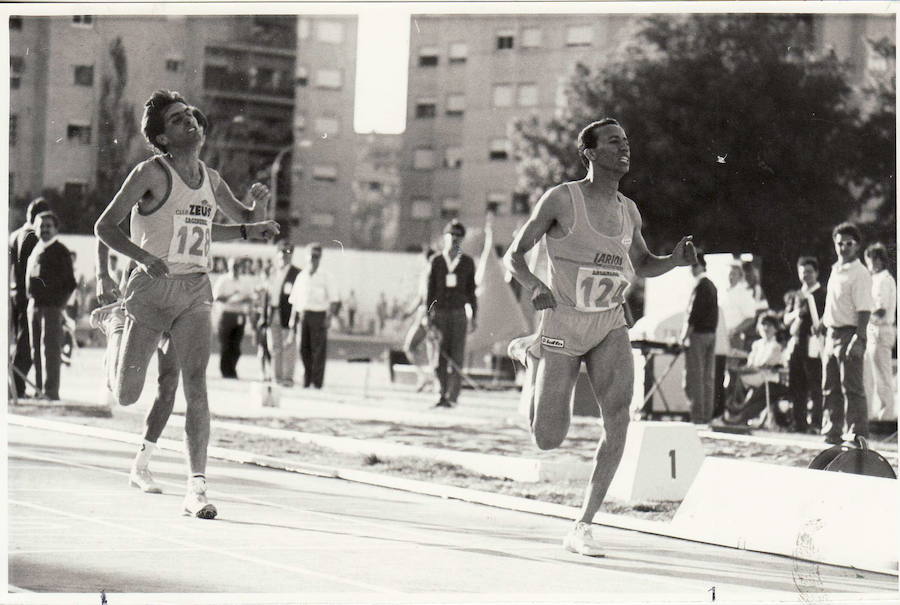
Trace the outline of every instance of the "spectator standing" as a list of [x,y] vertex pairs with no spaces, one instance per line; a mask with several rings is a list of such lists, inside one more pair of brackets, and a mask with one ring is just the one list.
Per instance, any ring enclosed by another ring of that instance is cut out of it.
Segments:
[[706,263],[703,253],[697,253],[697,262],[690,267],[695,280],[695,285],[689,301],[685,322],[681,337],[682,344],[685,348],[685,363],[683,387],[690,404],[691,420],[694,424],[706,424],[712,419],[715,393],[714,388],[716,330],[718,322],[718,311],[717,290],[714,284],[706,275]]
[[757,303],[753,296],[752,290],[744,280],[744,274],[740,262],[735,261],[730,266],[729,277],[729,287],[720,298],[720,305],[724,311],[726,327],[728,334],[729,345],[732,351],[749,351],[749,342],[745,342],[744,333],[756,324]]
[[878,242],[868,247],[865,252],[866,263],[872,276],[872,293],[874,304],[867,331],[865,386],[867,400],[874,410],[876,395],[879,403],[878,412],[872,416],[882,419],[895,419],[894,405],[895,391],[892,367],[892,350],[896,343],[895,317],[896,313],[896,282],[888,270],[888,255],[885,246]]
[[42,198],[38,197],[30,202],[26,210],[26,220],[20,227],[12,232],[9,237],[9,262],[11,277],[10,283],[11,291],[11,305],[10,310],[12,317],[15,342],[15,353],[12,366],[18,371],[14,373],[14,383],[18,396],[25,396],[25,378],[32,367],[32,359],[29,332],[27,283],[26,274],[29,257],[40,239],[35,229],[37,216],[50,210],[49,204]]
[[[817,434],[821,431],[823,402],[822,397],[822,360],[823,340],[820,327],[825,308],[826,293],[818,281],[818,261],[810,255],[798,259],[797,268],[802,287],[794,295],[785,309],[784,322],[790,332],[788,366],[791,398],[793,405],[793,427],[795,431]],[[807,420],[808,402],[811,402],[811,418]]]
[[241,354],[241,343],[244,335],[248,306],[253,300],[251,289],[240,280],[240,273],[237,258],[228,258],[228,272],[219,277],[213,288],[213,297],[218,307],[217,329],[220,348],[220,370],[223,378],[236,379],[237,375],[236,367]]
[[308,249],[308,262],[295,281],[289,300],[293,310],[289,329],[293,330],[296,326],[299,317],[300,327],[300,354],[304,369],[304,388],[312,386],[317,389],[321,389],[323,385],[327,351],[327,332],[331,317],[337,311],[338,294],[332,275],[320,267],[322,255],[322,246],[317,243],[311,243]]
[[59,221],[54,213],[48,211],[37,215],[36,227],[40,240],[29,257],[26,270],[31,351],[35,369],[35,383],[48,400],[59,400],[60,373],[63,331],[63,314],[66,303],[77,286],[69,249],[58,241]]
[[294,373],[296,365],[296,349],[294,333],[289,329],[292,313],[292,306],[289,301],[296,279],[300,272],[299,268],[292,264],[294,245],[285,241],[278,244],[276,265],[268,281],[267,288],[268,309],[266,321],[269,345],[272,357],[273,374],[276,382],[285,387],[294,386]]
[[[428,327],[434,326],[440,334],[439,358],[436,370],[441,392],[439,400],[434,407],[451,407],[456,404],[461,386],[461,374],[464,361],[466,335],[477,327],[477,305],[475,279],[475,264],[471,257],[463,253],[460,246],[466,232],[465,227],[455,218],[445,227],[443,253],[433,256],[427,280],[426,301]],[[467,319],[466,305],[470,305],[471,321]]]
[[846,421],[849,433],[868,438],[868,412],[863,379],[863,367],[869,317],[873,308],[871,275],[859,259],[861,235],[855,224],[844,222],[833,229],[832,238],[838,259],[833,266],[828,282],[823,322],[827,332],[823,354],[823,387],[824,405],[828,418],[824,423],[827,443],[836,444],[841,442]]
[[353,334],[355,327],[355,321],[358,307],[358,303],[356,298],[355,291],[351,288],[348,298],[347,303],[348,325],[348,332]]
[[388,303],[384,292],[381,292],[379,299],[376,305],[377,326],[378,334],[384,333],[385,324],[388,314]]

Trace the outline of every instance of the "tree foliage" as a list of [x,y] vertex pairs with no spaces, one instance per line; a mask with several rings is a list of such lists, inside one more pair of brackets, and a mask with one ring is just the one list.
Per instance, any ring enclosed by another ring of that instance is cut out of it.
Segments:
[[[644,236],[654,253],[667,253],[681,235],[693,234],[698,245],[708,252],[751,252],[763,258],[765,284],[771,301],[796,280],[794,265],[799,254],[817,254],[825,267],[834,256],[830,249],[830,227],[858,211],[864,199],[853,193],[851,184],[866,181],[866,168],[853,157],[867,135],[866,146],[894,147],[893,117],[882,116],[877,133],[865,132],[844,66],[832,55],[813,52],[811,21],[802,15],[725,15],[651,16],[638,23],[630,40],[601,66],[577,64],[566,86],[566,105],[550,119],[531,117],[513,124],[513,140],[522,189],[535,199],[552,184],[584,177],[575,146],[578,130],[592,121],[609,115],[620,121],[631,139],[632,169],[620,184],[622,191],[637,202],[644,220]],[[886,159],[881,171],[892,174]]]

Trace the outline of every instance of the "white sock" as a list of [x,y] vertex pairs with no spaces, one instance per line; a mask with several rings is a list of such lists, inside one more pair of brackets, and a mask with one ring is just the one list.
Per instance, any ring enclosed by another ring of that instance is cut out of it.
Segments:
[[142,469],[148,466],[152,455],[158,447],[157,444],[144,439],[140,449],[135,458],[135,466]]
[[206,492],[206,478],[204,474],[192,474],[188,479],[188,488],[193,491]]

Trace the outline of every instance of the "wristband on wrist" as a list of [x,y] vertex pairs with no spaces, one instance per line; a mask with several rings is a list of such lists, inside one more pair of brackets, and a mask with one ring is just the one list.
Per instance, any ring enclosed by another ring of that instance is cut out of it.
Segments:
[[244,241],[248,239],[247,229],[245,224],[241,224],[240,227],[240,231],[241,237]]

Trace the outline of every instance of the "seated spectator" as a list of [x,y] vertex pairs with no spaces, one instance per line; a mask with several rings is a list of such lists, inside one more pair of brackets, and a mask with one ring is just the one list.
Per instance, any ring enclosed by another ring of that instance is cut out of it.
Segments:
[[[769,392],[769,403],[773,404],[777,397],[786,393],[786,389],[778,381],[778,370],[782,363],[783,349],[776,337],[779,325],[777,318],[773,314],[766,313],[761,315],[757,323],[757,330],[761,338],[754,341],[745,366],[730,371],[729,392],[726,402],[726,408],[722,419],[725,423],[745,425],[758,418],[767,406],[766,386]],[[775,406],[770,405],[768,423],[771,429],[777,425],[786,426],[787,422],[783,415]]]

